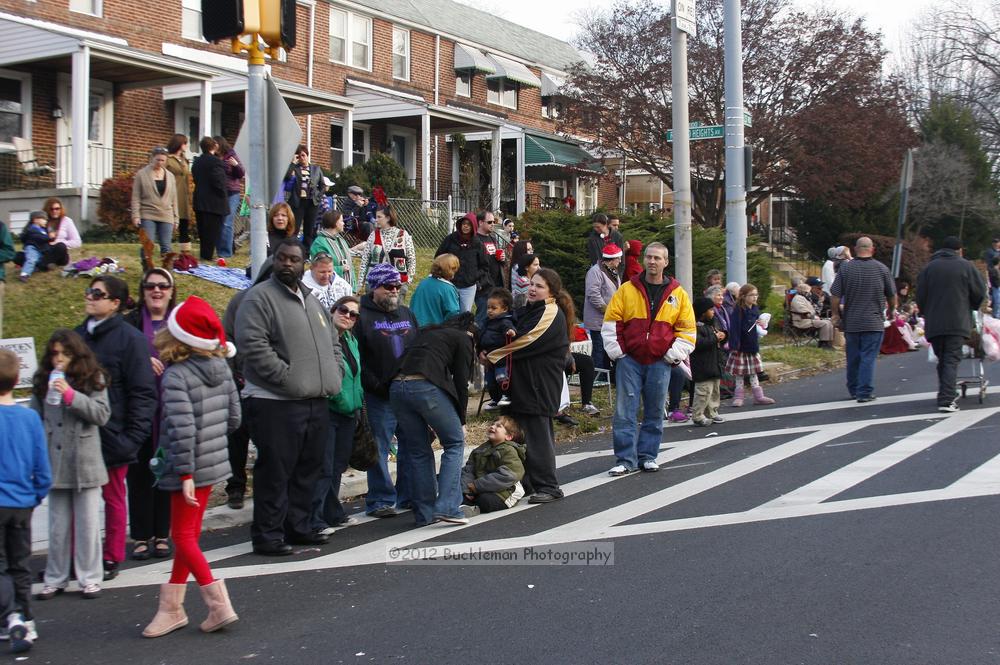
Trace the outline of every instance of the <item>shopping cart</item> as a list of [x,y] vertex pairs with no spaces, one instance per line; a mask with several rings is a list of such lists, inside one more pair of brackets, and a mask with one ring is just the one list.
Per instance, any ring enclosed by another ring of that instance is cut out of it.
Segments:
[[[978,401],[981,405],[984,402],[989,382],[985,374],[984,361],[986,357],[982,342],[982,315],[978,312],[974,312],[975,326],[963,350],[963,358],[959,366],[959,375],[957,379],[957,386],[960,390],[962,399],[966,398],[969,388],[978,389]],[[962,375],[962,367],[965,362],[971,371],[969,375]],[[969,351],[969,355],[965,355],[966,349]]]

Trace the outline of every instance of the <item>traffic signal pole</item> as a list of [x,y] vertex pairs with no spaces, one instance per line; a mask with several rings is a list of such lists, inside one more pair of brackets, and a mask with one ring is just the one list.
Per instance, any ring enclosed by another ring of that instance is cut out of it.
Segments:
[[261,41],[258,35],[254,33],[248,51],[248,85],[246,105],[247,111],[247,129],[249,133],[249,154],[247,174],[249,188],[251,236],[250,247],[252,274],[253,279],[257,278],[265,262],[268,241],[266,225],[267,202],[265,198],[268,180],[266,170],[267,161],[265,140],[266,126],[265,52],[260,47]]
[[744,179],[744,111],[742,59],[741,10],[740,0],[724,0],[724,19],[725,157],[726,253],[727,257],[726,278],[729,282],[747,283],[747,238],[746,195]]
[[673,10],[671,34],[672,88],[671,97],[673,134],[672,149],[673,192],[674,200],[673,210],[674,222],[674,255],[672,259],[675,277],[689,294],[693,294],[692,230],[691,226],[692,208],[690,165],[689,113],[688,106],[687,34],[677,27],[677,11]]

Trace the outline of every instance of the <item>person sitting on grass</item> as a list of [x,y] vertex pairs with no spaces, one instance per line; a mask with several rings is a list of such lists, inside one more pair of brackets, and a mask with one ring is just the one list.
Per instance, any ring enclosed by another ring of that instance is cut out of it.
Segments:
[[516,422],[510,416],[501,416],[489,427],[487,441],[473,450],[462,471],[461,481],[464,495],[463,512],[468,516],[508,509],[516,504],[525,492],[520,482],[524,475],[525,447],[521,441],[521,432]]
[[22,232],[20,238],[24,250],[15,257],[15,263],[21,265],[21,271],[18,279],[22,282],[26,282],[36,269],[46,270],[48,263],[55,263],[46,258],[49,247],[49,236],[46,228],[47,214],[41,210],[30,213],[29,223]]

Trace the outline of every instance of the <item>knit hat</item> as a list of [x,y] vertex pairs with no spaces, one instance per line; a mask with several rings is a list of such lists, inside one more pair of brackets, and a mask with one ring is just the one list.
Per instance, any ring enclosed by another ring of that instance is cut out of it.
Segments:
[[381,263],[372,267],[368,273],[366,279],[367,285],[369,290],[373,290],[383,285],[392,283],[399,284],[401,281],[400,274],[392,265],[385,263]]
[[364,191],[361,187],[356,185],[352,185],[347,188],[347,192],[359,195],[363,195]]
[[622,257],[622,249],[613,243],[607,243],[602,250],[602,259],[609,260]]
[[193,348],[206,351],[212,351],[223,346],[226,350],[226,357],[232,358],[236,353],[236,347],[231,343],[226,341],[226,337],[221,321],[211,306],[204,300],[196,296],[191,296],[172,310],[168,318],[167,326],[171,334],[179,341]]
[[29,222],[35,219],[48,219],[48,216],[46,212],[40,210],[36,210],[31,212],[29,216]]
[[694,300],[693,305],[694,312],[696,319],[700,319],[705,312],[714,307],[714,303],[712,299],[705,297],[699,297]]

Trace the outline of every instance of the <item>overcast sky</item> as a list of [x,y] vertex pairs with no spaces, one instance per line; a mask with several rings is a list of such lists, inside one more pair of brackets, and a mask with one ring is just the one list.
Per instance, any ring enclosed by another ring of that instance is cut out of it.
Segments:
[[[588,7],[607,7],[610,1],[596,2],[592,0],[549,0],[542,2],[535,0],[458,0],[538,31],[569,41],[576,31],[575,19],[581,10],[585,11]],[[872,26],[882,30],[885,36],[885,43],[890,50],[895,50],[906,27],[920,16],[923,10],[940,3],[929,0],[826,0],[826,4],[843,8],[867,19]],[[805,7],[813,4],[810,0],[798,0]]]

